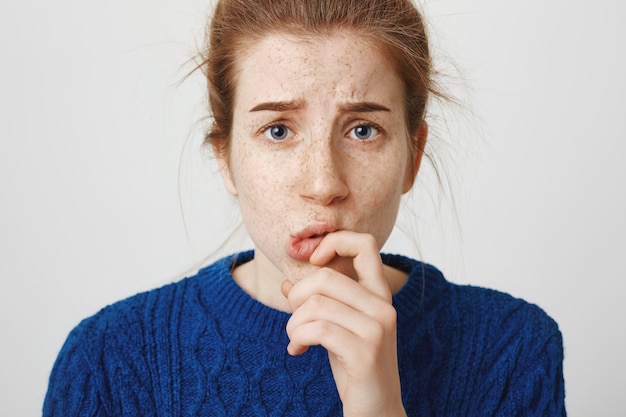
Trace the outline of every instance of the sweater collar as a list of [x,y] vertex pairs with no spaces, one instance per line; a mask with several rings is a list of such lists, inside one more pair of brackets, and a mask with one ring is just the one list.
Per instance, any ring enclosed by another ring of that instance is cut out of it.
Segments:
[[[291,315],[267,306],[254,299],[238,286],[230,272],[236,267],[254,258],[254,251],[246,251],[226,257],[197,272],[201,283],[201,298],[206,306],[216,312],[222,321],[221,326],[224,330],[231,329],[244,332],[250,336],[273,339],[286,337],[284,329]],[[430,300],[447,284],[443,276],[435,267],[401,255],[381,254],[383,263],[408,273],[407,283],[393,296],[393,304],[398,314],[398,327],[402,327],[405,323],[415,320],[415,316],[421,313]]]

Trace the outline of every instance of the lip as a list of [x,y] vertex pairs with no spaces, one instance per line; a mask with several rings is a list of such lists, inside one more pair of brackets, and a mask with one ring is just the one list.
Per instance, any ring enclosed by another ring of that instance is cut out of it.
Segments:
[[298,261],[308,261],[308,260],[327,234],[337,231],[337,229],[333,224],[322,222],[317,222],[308,225],[300,231],[292,235],[288,240],[286,251],[289,257]]

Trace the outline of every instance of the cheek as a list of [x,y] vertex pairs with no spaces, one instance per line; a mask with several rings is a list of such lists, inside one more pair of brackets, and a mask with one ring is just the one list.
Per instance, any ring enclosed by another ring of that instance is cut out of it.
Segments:
[[285,204],[280,200],[286,193],[286,187],[282,179],[283,175],[276,171],[280,165],[264,157],[256,151],[241,151],[233,165],[233,173],[237,187],[239,203],[246,225],[253,227],[255,222],[272,222],[276,212]]
[[354,179],[353,191],[356,198],[355,202],[359,208],[363,222],[367,222],[367,227],[376,237],[381,246],[386,240],[394,226],[398,212],[408,167],[405,162],[406,158],[401,152],[393,152],[367,164],[367,168],[363,167],[358,175]]
[[374,158],[370,157],[361,159],[351,171],[357,175],[353,177],[354,184],[358,186],[362,191],[369,194],[373,200],[372,204],[380,204],[395,199],[402,194],[403,188],[409,168],[406,155],[402,148],[397,149],[391,149],[378,155]]

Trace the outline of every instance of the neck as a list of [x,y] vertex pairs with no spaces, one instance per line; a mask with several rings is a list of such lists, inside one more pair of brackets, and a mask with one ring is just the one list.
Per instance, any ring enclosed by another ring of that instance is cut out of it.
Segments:
[[[255,250],[255,258],[250,261],[240,265],[232,272],[233,277],[236,283],[251,297],[265,305],[280,311],[287,312],[291,312],[287,299],[282,295],[281,288],[281,284],[285,279],[284,275],[257,250]],[[393,294],[397,293],[402,287],[406,283],[408,275],[404,272],[383,264],[385,277]]]
[[255,258],[248,262],[240,265],[232,272],[235,282],[249,295],[261,303],[280,311],[291,312],[286,298],[282,295],[280,287],[284,279],[271,267],[266,266],[256,258],[258,252],[255,251]]

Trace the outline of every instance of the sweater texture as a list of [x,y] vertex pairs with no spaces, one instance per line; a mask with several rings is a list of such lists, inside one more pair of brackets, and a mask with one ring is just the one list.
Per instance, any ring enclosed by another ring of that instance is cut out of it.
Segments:
[[[230,272],[237,265],[252,259],[254,252],[245,252],[221,260],[199,271],[197,275],[132,297],[107,307],[79,324],[70,334],[59,355],[52,371],[43,411],[44,417],[111,416],[341,416],[342,408],[324,348],[315,345],[302,355],[292,357],[287,352],[288,339],[285,328],[290,315],[263,305],[249,296],[235,283]],[[398,356],[403,400],[408,416],[565,416],[562,336],[555,322],[536,306],[496,291],[450,283],[432,266],[399,255],[382,255],[383,263],[409,273],[408,281],[392,299],[397,312]]]

